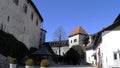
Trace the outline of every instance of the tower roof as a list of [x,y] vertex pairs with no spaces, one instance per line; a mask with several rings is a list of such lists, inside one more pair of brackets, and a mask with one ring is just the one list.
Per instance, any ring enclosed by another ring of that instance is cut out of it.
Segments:
[[80,26],[76,27],[70,34],[69,37],[74,35],[79,34],[88,35],[86,31]]

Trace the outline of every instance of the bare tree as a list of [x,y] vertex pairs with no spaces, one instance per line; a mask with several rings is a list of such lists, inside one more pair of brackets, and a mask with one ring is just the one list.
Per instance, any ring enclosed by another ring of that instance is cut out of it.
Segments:
[[63,28],[64,27],[60,26],[55,30],[54,35],[54,39],[55,41],[59,41],[59,47],[58,45],[59,49],[59,56],[60,54],[60,50],[61,44],[61,40],[65,40],[66,38],[66,33]]

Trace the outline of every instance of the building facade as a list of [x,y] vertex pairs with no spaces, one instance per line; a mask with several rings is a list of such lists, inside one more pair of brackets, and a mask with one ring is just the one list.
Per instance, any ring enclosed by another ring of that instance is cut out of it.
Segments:
[[38,48],[39,47],[40,35],[40,29],[41,23],[43,20],[40,14],[35,6],[31,0],[0,0],[0,26],[1,30],[2,30],[13,35],[14,36],[20,41],[24,43],[27,47],[27,48],[34,47]]
[[85,30],[81,27],[77,27],[70,33],[69,38],[69,48],[70,48],[75,45],[83,45],[83,38],[88,35]]
[[120,14],[116,19],[113,24],[112,24],[106,28],[105,28],[96,34],[99,36],[95,38],[97,38],[95,41],[93,48],[95,50],[97,65],[102,67],[103,68],[115,68],[113,67],[118,68],[120,67],[120,46],[118,45],[120,45],[119,41],[120,35]]
[[118,38],[119,40],[120,36],[118,35],[120,35],[120,31],[106,31],[102,33],[102,39],[103,39],[101,44],[100,42],[99,48],[100,46],[100,50],[101,56],[100,54],[101,58],[99,59],[103,60],[100,62],[102,62],[102,66],[105,67],[109,67],[107,68],[111,67],[115,67],[119,66],[120,68],[120,45],[119,47],[120,44]]

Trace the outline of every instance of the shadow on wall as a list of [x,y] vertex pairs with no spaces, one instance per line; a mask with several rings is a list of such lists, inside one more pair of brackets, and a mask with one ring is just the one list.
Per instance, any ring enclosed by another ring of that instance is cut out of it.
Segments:
[[19,61],[24,57],[29,54],[28,48],[21,42],[17,40],[14,36],[1,30],[0,31],[0,53],[5,56],[10,56],[15,58]]

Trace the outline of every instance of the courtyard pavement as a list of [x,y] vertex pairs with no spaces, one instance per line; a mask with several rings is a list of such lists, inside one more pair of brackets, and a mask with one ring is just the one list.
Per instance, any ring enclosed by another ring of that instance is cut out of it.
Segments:
[[[49,68],[96,68],[98,67],[87,66],[75,65],[57,65],[48,67]],[[25,66],[18,66],[20,67],[16,67],[19,68],[25,68]],[[38,66],[34,66],[34,68],[41,68]]]

